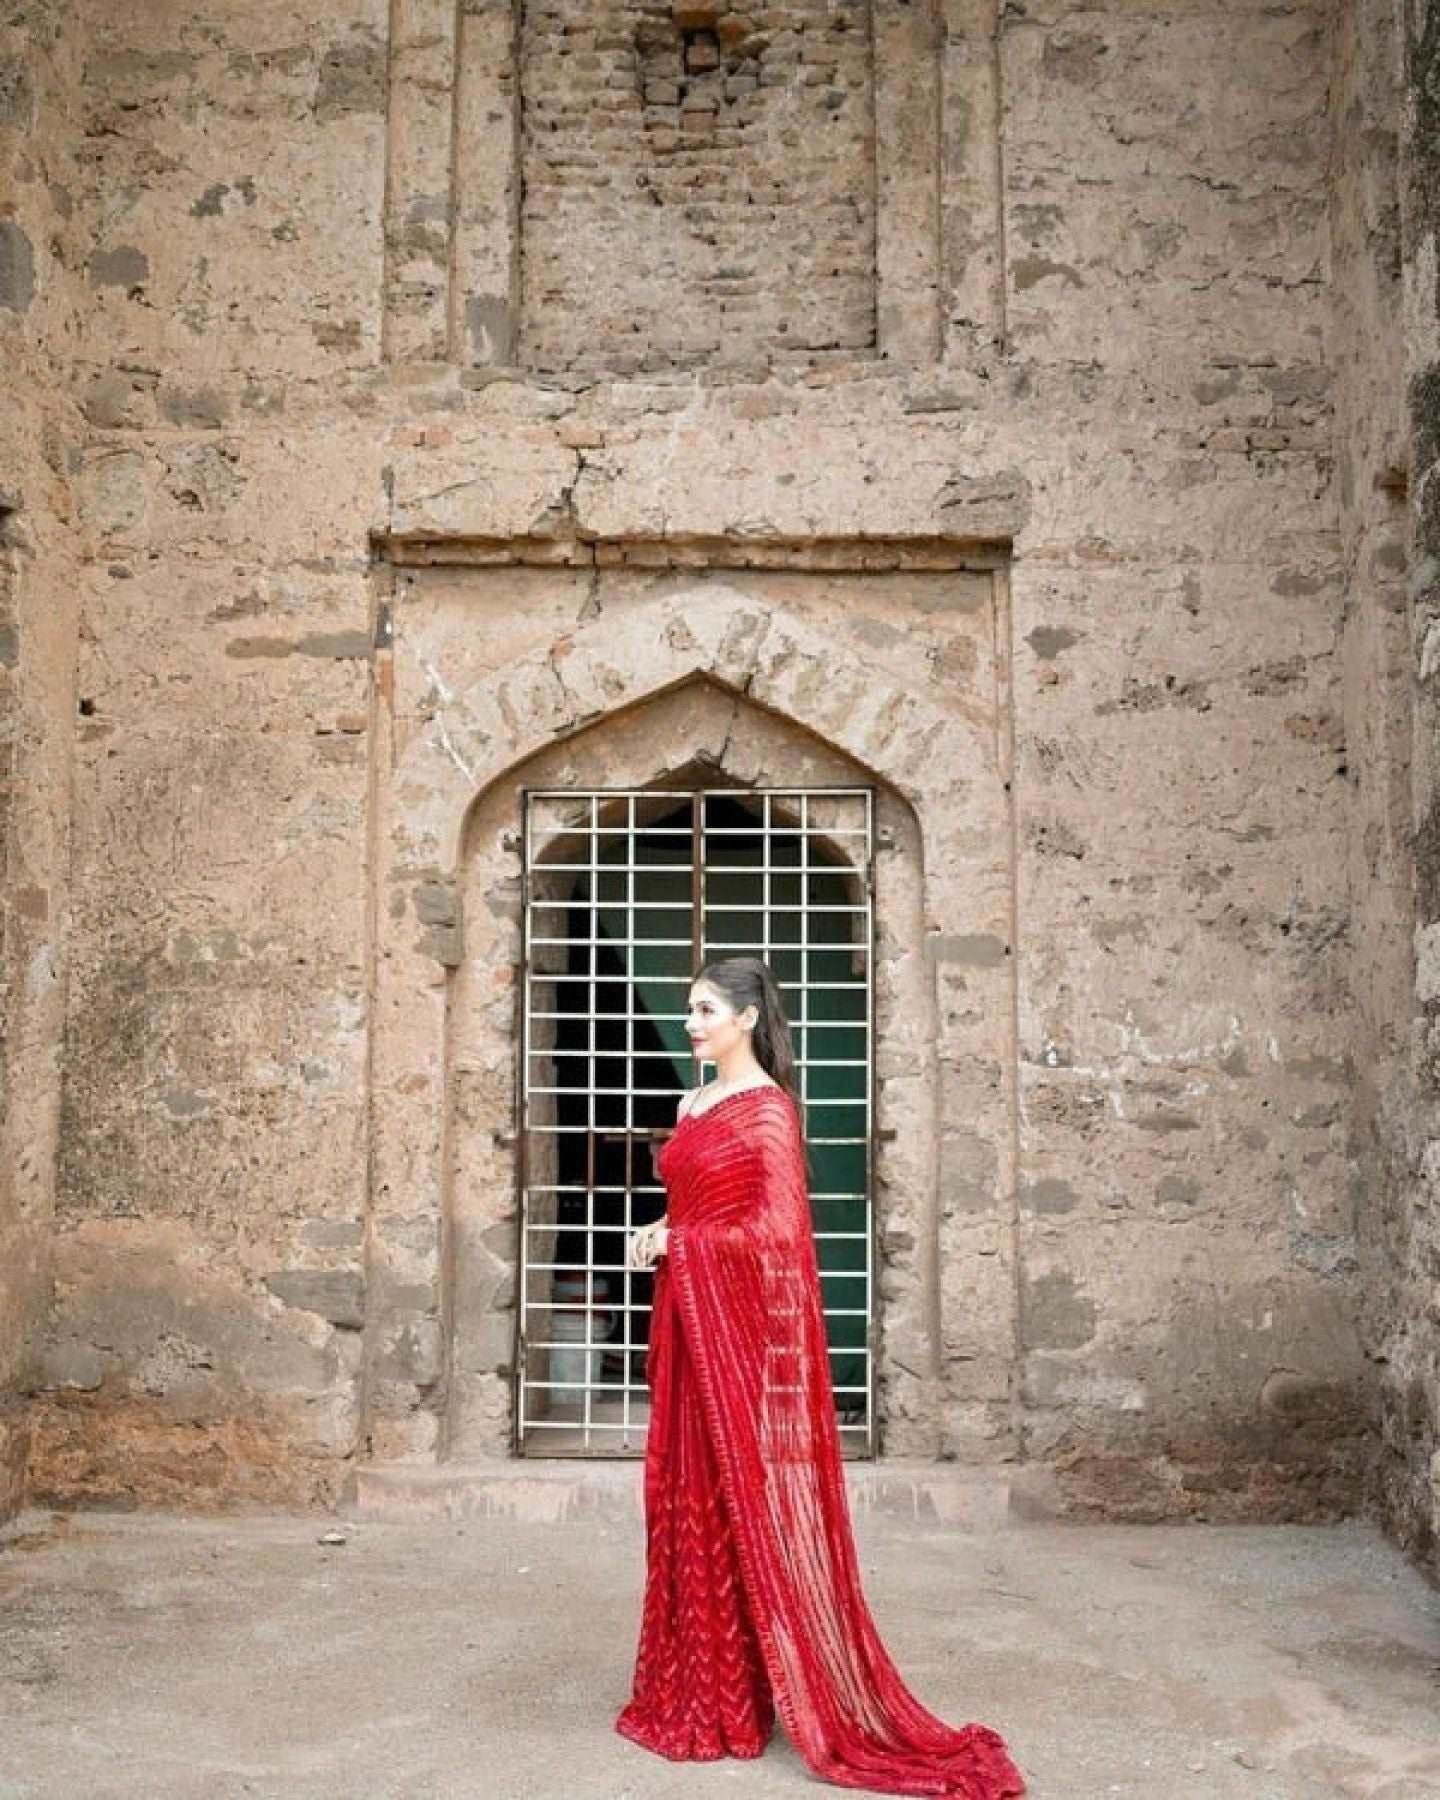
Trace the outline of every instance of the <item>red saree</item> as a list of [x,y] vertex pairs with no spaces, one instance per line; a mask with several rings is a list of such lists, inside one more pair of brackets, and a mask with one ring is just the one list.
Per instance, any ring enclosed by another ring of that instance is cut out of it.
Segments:
[[669,1251],[657,1274],[647,1373],[653,1397],[645,1464],[647,1576],[632,1697],[616,1723],[622,1735],[674,1761],[759,1756],[777,1715],[814,1773],[837,1785],[889,1793],[997,1800],[1025,1792],[1000,1736],[981,1724],[947,1727],[906,1689],[879,1638],[862,1593],[842,1471],[798,1111],[786,1091],[770,1084],[739,1090],[682,1119],[657,1160],[669,1197]]

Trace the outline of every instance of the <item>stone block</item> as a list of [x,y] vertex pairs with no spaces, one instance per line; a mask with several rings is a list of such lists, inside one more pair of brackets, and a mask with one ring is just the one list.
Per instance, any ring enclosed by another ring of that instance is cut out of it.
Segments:
[[350,1329],[360,1329],[365,1323],[364,1280],[357,1272],[346,1270],[319,1270],[298,1268],[272,1272],[265,1277],[268,1288],[288,1306],[316,1313],[334,1325]]

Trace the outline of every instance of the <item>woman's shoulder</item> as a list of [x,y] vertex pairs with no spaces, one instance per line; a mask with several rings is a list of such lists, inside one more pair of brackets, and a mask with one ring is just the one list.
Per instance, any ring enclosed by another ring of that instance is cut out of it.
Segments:
[[[716,1096],[722,1099],[726,1097],[721,1090],[722,1084],[716,1081],[682,1093],[677,1107],[677,1121],[684,1118],[697,1104],[710,1102]],[[772,1078],[768,1077],[764,1080],[751,1083],[747,1087],[730,1091],[736,1093],[773,1089],[777,1093],[785,1093],[783,1086]],[[701,1105],[701,1111],[706,1110],[706,1105]]]

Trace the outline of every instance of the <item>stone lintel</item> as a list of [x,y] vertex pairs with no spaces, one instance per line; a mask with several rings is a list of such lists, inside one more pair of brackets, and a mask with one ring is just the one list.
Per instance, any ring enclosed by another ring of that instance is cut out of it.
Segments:
[[794,569],[813,572],[988,571],[1004,565],[1011,555],[1011,540],[1000,538],[899,537],[741,539],[732,537],[609,538],[395,534],[375,532],[370,539],[374,558],[403,566],[469,565],[490,567],[511,565],[662,568]]

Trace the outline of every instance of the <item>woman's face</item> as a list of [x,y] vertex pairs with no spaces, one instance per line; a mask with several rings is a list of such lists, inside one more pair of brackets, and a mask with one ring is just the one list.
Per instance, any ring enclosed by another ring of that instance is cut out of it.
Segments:
[[751,1036],[741,1021],[753,1017],[753,1007],[742,1008],[738,1014],[717,988],[702,979],[692,986],[689,996],[686,1029],[696,1059],[721,1060],[736,1043]]

